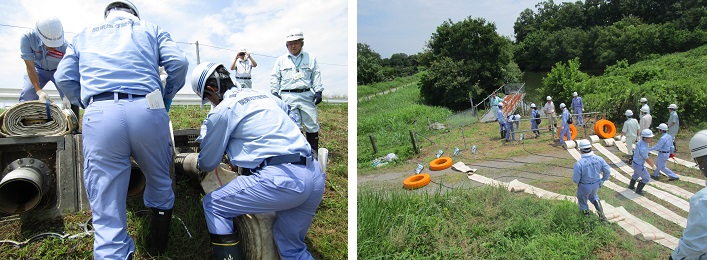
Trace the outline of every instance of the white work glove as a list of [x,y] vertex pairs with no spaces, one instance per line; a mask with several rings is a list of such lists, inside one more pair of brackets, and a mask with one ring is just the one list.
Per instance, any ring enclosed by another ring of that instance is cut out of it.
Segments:
[[43,102],[43,103],[47,101],[48,99],[51,102],[48,94],[47,94],[41,90],[40,90],[36,92],[39,97],[39,101]]
[[63,108],[68,109],[72,108],[71,107],[71,104],[67,97],[63,97],[62,100]]

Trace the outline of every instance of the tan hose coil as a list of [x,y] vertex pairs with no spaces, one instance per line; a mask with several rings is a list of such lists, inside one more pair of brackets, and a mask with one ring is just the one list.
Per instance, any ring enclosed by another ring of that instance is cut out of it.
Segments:
[[78,129],[78,119],[70,109],[61,109],[58,105],[50,104],[49,108],[51,117],[51,121],[47,116],[47,109],[46,104],[40,101],[26,101],[15,105],[4,111],[0,116],[0,121],[2,124],[0,131],[2,135],[11,137],[18,136],[59,136],[67,134],[74,130]]

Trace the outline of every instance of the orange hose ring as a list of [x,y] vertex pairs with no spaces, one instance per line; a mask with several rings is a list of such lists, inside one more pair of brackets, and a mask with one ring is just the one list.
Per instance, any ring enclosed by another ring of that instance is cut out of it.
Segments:
[[438,158],[430,162],[430,167],[429,165],[430,170],[437,171],[446,169],[452,166],[452,158],[445,156]]
[[595,125],[595,132],[600,138],[605,139],[613,138],[616,134],[616,130],[617,130],[615,126],[611,121],[607,120],[599,120]]
[[420,188],[425,186],[431,182],[431,178],[429,174],[423,173],[422,174],[418,174],[411,176],[407,178],[403,181],[404,187],[404,188],[409,189],[415,189]]
[[[571,124],[569,125],[570,131],[570,136],[572,140],[576,140],[577,134],[578,132],[576,128],[573,124]],[[561,138],[560,134],[561,132],[561,128],[558,128],[558,138]],[[566,142],[566,137],[565,140]]]

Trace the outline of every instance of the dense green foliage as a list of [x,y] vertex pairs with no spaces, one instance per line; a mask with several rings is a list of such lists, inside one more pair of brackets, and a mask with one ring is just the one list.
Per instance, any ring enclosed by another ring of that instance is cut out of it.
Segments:
[[584,69],[602,69],[607,65],[615,64],[619,60],[626,60],[631,63],[662,54],[685,51],[707,43],[707,0],[641,0],[627,1],[589,0],[556,4],[551,0],[537,4],[535,12],[530,9],[522,11],[514,25],[516,43],[515,60],[524,71],[547,70],[557,62],[563,62],[575,58],[581,58]]
[[469,107],[469,96],[486,95],[504,83],[517,82],[521,75],[519,68],[512,62],[512,46],[510,40],[497,34],[495,25],[481,18],[473,18],[469,17],[459,22],[445,21],[433,34],[427,45],[429,57],[431,61],[426,75],[421,79],[420,92],[422,100],[427,104],[435,106],[442,106],[455,110],[461,110]]
[[[358,119],[357,126],[358,164],[370,164],[373,159],[393,152],[400,158],[410,158],[414,153],[409,132],[411,130],[418,133],[422,136],[429,136],[433,130],[428,130],[427,123],[428,118],[432,122],[443,122],[452,113],[449,109],[427,106],[419,102],[419,87],[413,86],[400,87],[397,91],[374,97],[369,100],[359,101],[357,115]],[[372,136],[378,145],[378,154],[374,153],[369,136]]]
[[357,85],[367,85],[388,80],[392,80],[398,77],[403,77],[410,76],[418,72],[418,54],[410,55],[403,53],[395,53],[389,58],[381,59],[381,55],[374,51],[368,44],[362,43],[357,43]]
[[575,59],[566,63],[558,63],[544,80],[544,93],[569,100],[573,91],[583,93],[583,99],[587,108],[591,111],[607,112],[607,117],[615,122],[621,122],[625,119],[623,115],[626,109],[638,110],[640,97],[646,97],[649,101],[654,126],[667,121],[669,115],[667,109],[669,104],[677,104],[681,127],[699,126],[701,122],[707,122],[707,87],[707,73],[707,45],[686,52],[667,55],[630,65],[624,60],[613,66],[609,66],[601,76],[591,77],[579,71],[579,61]]
[[[604,251],[609,247],[623,251],[636,250],[632,240],[622,240],[610,225],[601,225],[597,217],[587,218],[579,213],[576,204],[566,201],[552,201],[523,196],[516,196],[500,187],[483,187],[471,190],[456,189],[443,194],[397,190],[390,191],[364,190],[358,192],[358,257],[362,259],[546,259],[594,259],[600,251],[608,260],[613,252]],[[664,257],[661,251],[653,249],[633,252],[631,256],[641,259],[656,259]]]

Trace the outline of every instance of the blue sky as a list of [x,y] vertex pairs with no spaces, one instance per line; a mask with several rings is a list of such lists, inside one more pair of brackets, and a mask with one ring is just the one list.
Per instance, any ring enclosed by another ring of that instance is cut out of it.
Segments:
[[[383,58],[388,58],[395,53],[415,54],[421,52],[438,26],[450,19],[454,22],[458,22],[470,16],[474,18],[483,18],[487,21],[495,23],[499,35],[507,36],[512,39],[513,33],[513,25],[520,13],[527,8],[536,11],[535,5],[543,1],[535,0],[454,0],[440,1],[418,0],[393,0],[387,1],[357,0],[357,43],[366,43]],[[556,4],[569,1],[555,1]]]
[[[199,53],[201,62],[212,61],[230,67],[238,49],[246,48],[257,61],[258,67],[253,69],[253,84],[256,89],[269,89],[269,77],[276,57],[286,53],[285,36],[291,28],[299,28],[304,32],[305,40],[304,50],[314,54],[320,64],[325,96],[347,96],[348,72],[348,2],[341,0],[324,1],[316,0],[289,1],[285,0],[204,1],[190,0],[133,0],[143,19],[158,25],[171,34],[172,38],[187,55],[190,63],[189,75],[197,62],[195,42],[200,42]],[[75,34],[85,28],[103,21],[103,11],[109,0],[5,0],[0,2],[0,64],[4,65],[0,73],[4,87],[15,87],[20,90],[25,71],[19,50],[20,37],[28,29],[12,27],[33,27],[37,18],[55,14],[63,23],[66,38],[69,43]],[[189,76],[181,92],[192,93]],[[54,88],[50,82],[47,88]]]

